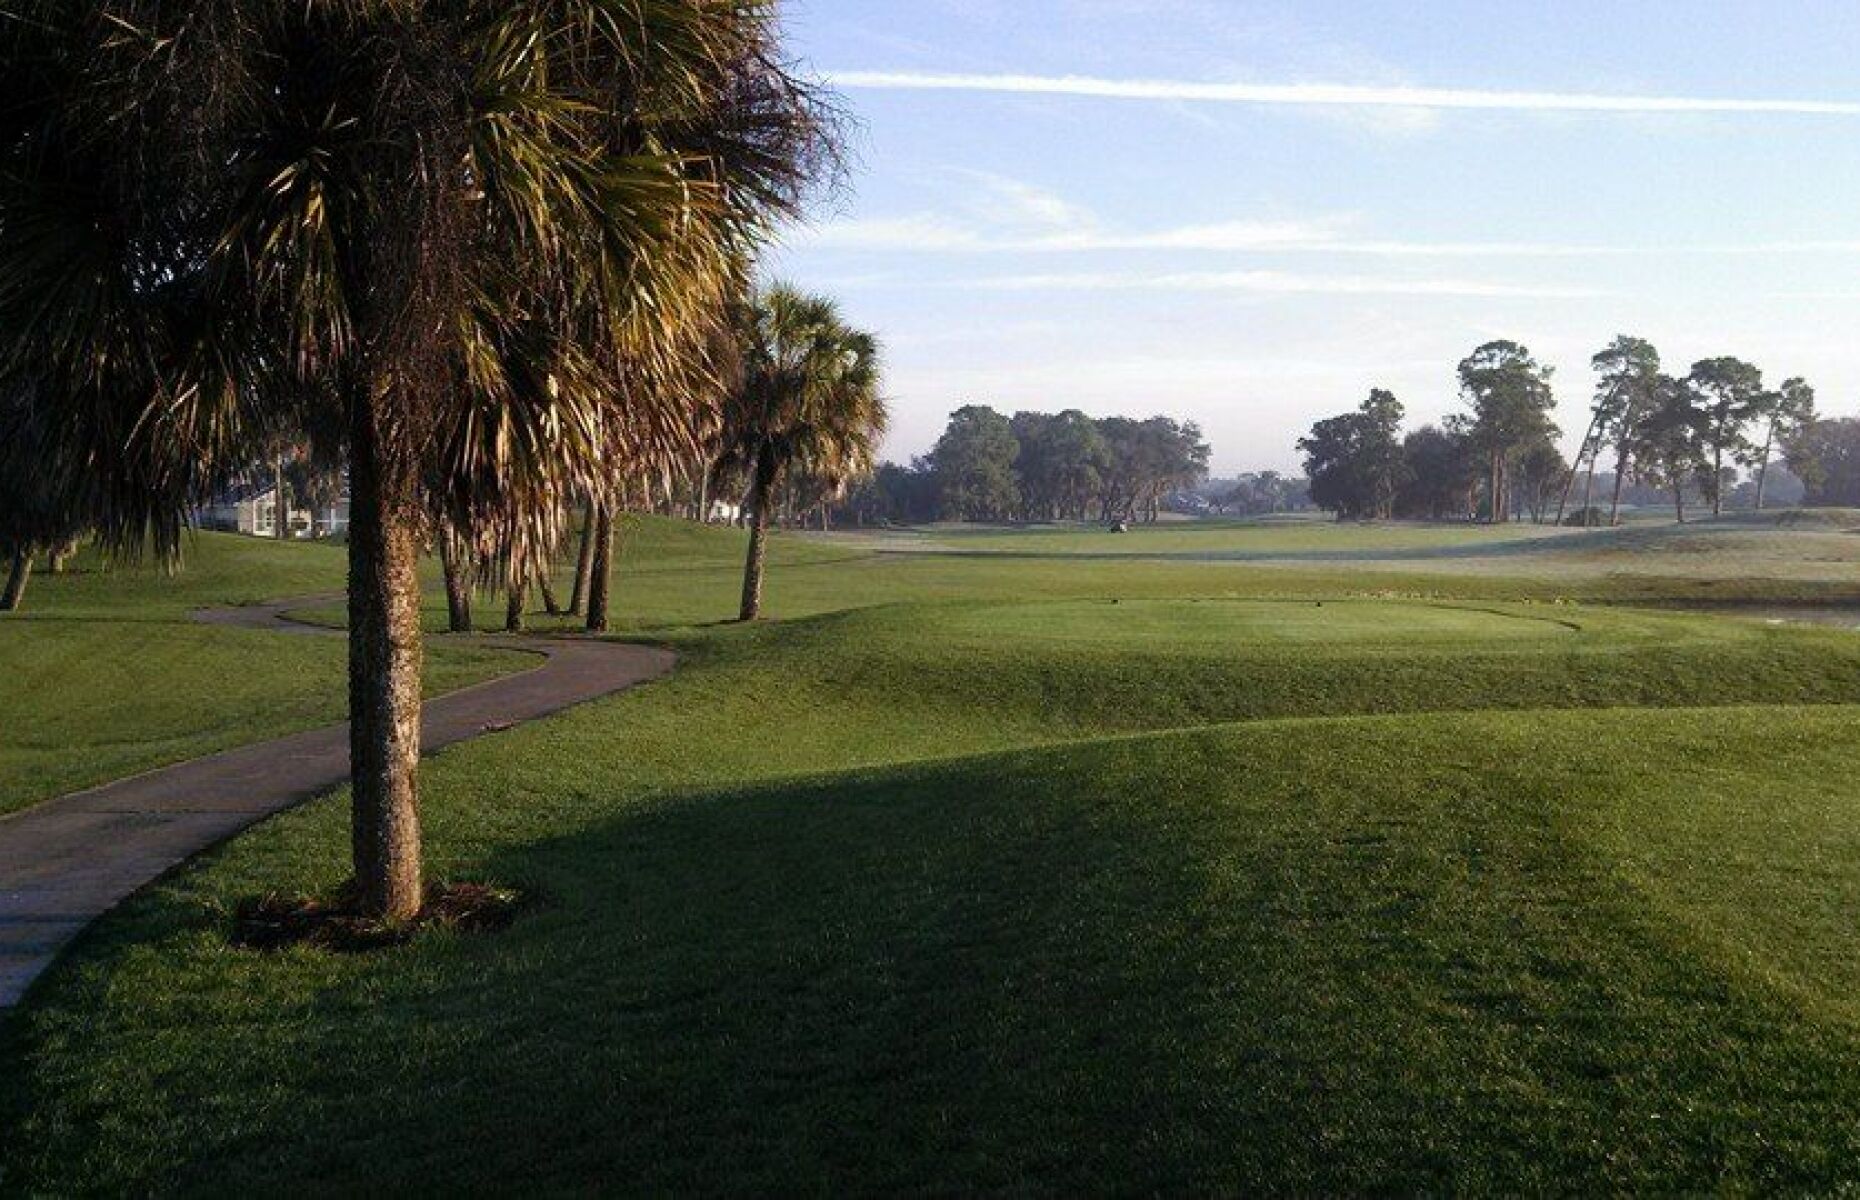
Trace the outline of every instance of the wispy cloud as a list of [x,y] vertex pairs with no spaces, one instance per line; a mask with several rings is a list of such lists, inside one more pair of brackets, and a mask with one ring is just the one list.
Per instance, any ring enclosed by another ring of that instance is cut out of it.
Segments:
[[1227,221],[1136,232],[1121,232],[1088,225],[1022,235],[999,233],[929,212],[898,217],[845,220],[794,234],[795,245],[814,249],[898,253],[996,255],[1134,252],[1261,253],[1400,258],[1564,258],[1735,257],[1860,254],[1860,239],[1777,240],[1737,243],[1606,244],[1511,241],[1436,241],[1345,237],[1351,219],[1343,216],[1300,219]]
[[962,280],[927,281],[906,276],[870,275],[854,280],[834,281],[841,287],[898,288],[1008,292],[1062,291],[1231,292],[1288,295],[1420,296],[1501,299],[1595,299],[1609,294],[1594,289],[1512,284],[1467,279],[1409,279],[1366,276],[1317,276],[1269,271],[1232,271],[1224,272],[1085,272],[1009,274]]
[[1149,101],[1223,103],[1317,107],[1480,110],[1652,114],[1773,114],[1860,117],[1860,100],[1651,96],[1311,83],[1303,84],[1262,84],[1010,74],[970,74],[857,70],[829,73],[830,82],[842,88],[861,90],[952,91]]
[[1064,390],[1076,396],[1083,382],[1098,396],[1117,396],[1133,386],[1140,390],[1160,388],[1210,390],[1229,398],[1241,387],[1305,382],[1354,388],[1367,379],[1409,378],[1439,372],[1442,364],[1433,360],[1371,355],[1342,359],[1317,355],[1296,358],[1254,357],[1203,357],[1174,354],[1139,354],[1114,358],[1068,356],[1064,359],[967,366],[943,362],[920,368],[903,368],[910,383],[920,389],[959,394],[1001,394],[1016,396]]
[[931,213],[901,217],[847,220],[798,234],[799,243],[823,249],[960,253],[1066,253],[1151,250],[1226,251],[1318,249],[1336,245],[1340,219],[1236,221],[1135,233],[1114,233],[1083,222],[1021,235],[1002,235]]

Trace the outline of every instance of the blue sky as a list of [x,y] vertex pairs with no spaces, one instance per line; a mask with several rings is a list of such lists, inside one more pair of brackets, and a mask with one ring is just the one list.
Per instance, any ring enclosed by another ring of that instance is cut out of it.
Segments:
[[1499,336],[1521,340],[1556,367],[1562,425],[1574,443],[1592,387],[1587,357],[1618,332],[1651,337],[1678,369],[1708,355],[1739,354],[1774,377],[1808,376],[1831,413],[1860,411],[1860,4],[1803,2],[1460,3],[1378,0],[787,0],[790,47],[809,69],[834,81],[857,120],[851,188],[771,258],[770,273],[834,296],[887,344],[896,458],[924,452],[959,404],[1192,417],[1207,429],[1219,471],[1295,466],[1295,440],[1315,418],[1355,405],[1374,386],[1392,387],[1419,421],[1456,409],[1454,364],[1476,345]]

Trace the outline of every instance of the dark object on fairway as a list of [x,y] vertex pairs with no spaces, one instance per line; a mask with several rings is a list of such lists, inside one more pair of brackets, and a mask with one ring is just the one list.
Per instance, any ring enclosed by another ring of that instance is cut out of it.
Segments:
[[1110,532],[1117,534],[1128,534],[1131,530],[1128,523],[1120,521],[1114,524],[1111,528]]
[[271,952],[299,945],[341,953],[362,953],[403,945],[424,929],[443,928],[469,933],[500,932],[512,924],[525,898],[513,890],[478,884],[454,884],[430,886],[422,912],[413,921],[393,923],[364,915],[350,897],[343,896],[334,901],[273,895],[243,900],[236,911],[230,941],[237,948]]

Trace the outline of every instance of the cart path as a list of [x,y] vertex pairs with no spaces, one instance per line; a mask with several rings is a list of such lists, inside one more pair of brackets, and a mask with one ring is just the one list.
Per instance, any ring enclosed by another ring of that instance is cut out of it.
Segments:
[[[90,922],[181,863],[257,822],[347,782],[349,757],[348,730],[344,723],[222,752],[64,796],[0,819],[0,1011],[18,1004],[28,987]],[[658,679],[672,671],[676,657],[667,650],[595,640],[492,637],[480,644],[536,654],[538,667],[426,701],[423,716],[423,753],[429,753]],[[326,604],[341,597],[312,596],[241,608],[201,610],[195,617],[205,623],[309,636],[342,636],[342,632],[293,622],[287,611]]]

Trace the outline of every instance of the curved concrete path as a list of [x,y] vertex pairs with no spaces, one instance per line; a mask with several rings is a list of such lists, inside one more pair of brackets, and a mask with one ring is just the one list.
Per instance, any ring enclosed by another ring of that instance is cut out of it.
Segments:
[[[182,763],[69,795],[0,819],[0,1011],[18,1004],[30,984],[84,927],[125,898],[189,858],[263,819],[340,785],[349,775],[348,729],[343,723]],[[431,752],[666,676],[676,661],[671,651],[594,640],[486,638],[482,644],[537,654],[538,667],[427,701],[423,715],[423,751]],[[284,613],[341,597],[304,597],[244,608],[204,610],[195,616],[206,623],[312,636],[342,636],[341,632],[290,621]]]

